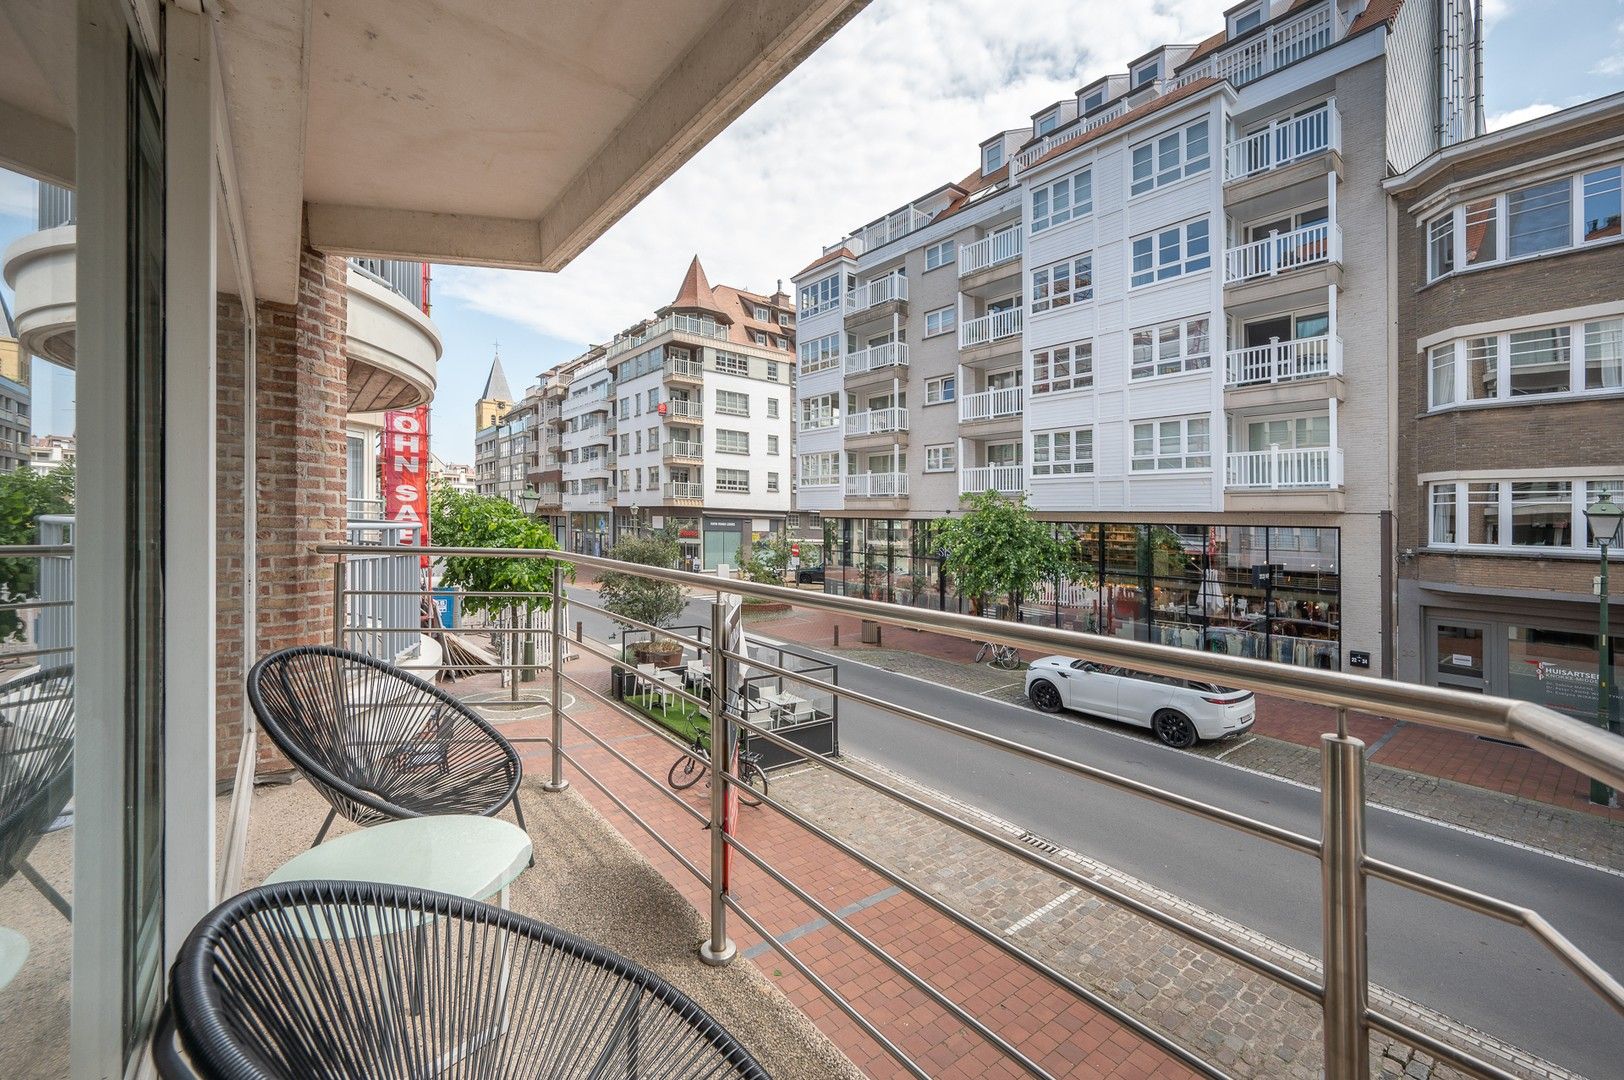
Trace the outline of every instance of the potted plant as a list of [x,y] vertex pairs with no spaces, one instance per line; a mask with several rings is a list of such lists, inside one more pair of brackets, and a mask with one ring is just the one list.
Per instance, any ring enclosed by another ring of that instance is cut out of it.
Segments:
[[[665,629],[683,613],[685,598],[679,585],[629,573],[609,571],[599,575],[599,596],[603,609],[633,622],[617,620],[623,628],[642,630],[634,623]],[[609,557],[618,561],[666,569],[674,567],[679,554],[676,543],[665,535],[657,534],[624,537],[610,550]],[[674,668],[681,664],[683,647],[679,641],[655,633],[645,640],[631,643],[628,657],[635,664],[651,664],[658,668]]]

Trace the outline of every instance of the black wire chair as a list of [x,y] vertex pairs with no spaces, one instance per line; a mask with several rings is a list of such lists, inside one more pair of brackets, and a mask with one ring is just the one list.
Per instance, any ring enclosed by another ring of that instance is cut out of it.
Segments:
[[209,1080],[309,1080],[365,1077],[371,1080],[561,1078],[690,1080],[733,1077],[767,1080],[768,1073],[701,1007],[652,973],[581,938],[487,904],[435,892],[374,883],[305,881],[265,886],[237,895],[208,914],[182,944],[172,971],[169,1012],[154,1037],[154,1059],[164,1080],[193,1077]]
[[0,887],[20,872],[63,916],[71,919],[71,905],[28,863],[28,857],[51,824],[62,814],[73,794],[73,749],[75,726],[72,667],[64,666],[40,671],[0,686]]
[[249,700],[262,729],[332,806],[314,842],[319,844],[338,815],[363,826],[385,821],[440,814],[494,815],[511,802],[519,827],[525,827],[517,794],[523,767],[511,744],[467,706],[429,683],[394,666],[353,651],[326,646],[306,646],[282,650],[262,658],[247,674]]

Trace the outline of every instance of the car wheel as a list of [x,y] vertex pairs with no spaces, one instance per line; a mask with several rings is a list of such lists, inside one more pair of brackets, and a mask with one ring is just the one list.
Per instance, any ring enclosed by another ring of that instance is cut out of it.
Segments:
[[1058,712],[1062,707],[1062,699],[1058,690],[1050,681],[1039,679],[1034,681],[1028,691],[1028,697],[1036,708],[1045,713],[1051,713]]
[[1187,749],[1197,742],[1197,732],[1192,722],[1184,714],[1171,710],[1165,710],[1156,714],[1153,723],[1153,730],[1158,739],[1168,746],[1178,749]]

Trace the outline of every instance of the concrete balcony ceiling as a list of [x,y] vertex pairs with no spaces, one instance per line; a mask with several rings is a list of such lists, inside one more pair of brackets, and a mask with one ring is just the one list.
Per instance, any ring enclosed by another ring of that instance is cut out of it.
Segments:
[[[625,0],[537,4],[516,0],[358,0],[317,6],[300,0],[222,0],[209,6],[215,16],[226,112],[256,294],[262,299],[289,304],[295,296],[302,221],[307,213],[311,245],[330,253],[558,271],[776,83],[863,6],[866,0]],[[73,186],[74,4],[7,4],[0,13],[0,110],[11,136],[0,149],[0,165],[67,186]]]
[[70,369],[75,366],[76,275],[75,226],[67,225],[26,235],[9,245],[0,259],[0,271],[14,295],[16,331],[22,350]]

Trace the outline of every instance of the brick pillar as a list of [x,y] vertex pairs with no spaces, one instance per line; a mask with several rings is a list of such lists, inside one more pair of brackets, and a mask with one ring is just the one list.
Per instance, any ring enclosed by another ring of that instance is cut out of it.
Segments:
[[[345,261],[307,248],[301,254],[297,300],[293,306],[260,302],[256,314],[257,406],[256,435],[257,489],[258,656],[293,645],[327,643],[332,633],[331,562],[313,553],[315,545],[344,539],[347,508],[345,426],[347,393]],[[247,666],[259,657],[242,657],[242,538],[243,428],[242,305],[223,301],[219,326],[219,568],[218,731],[222,779],[236,764]],[[284,760],[262,740],[259,765],[261,773],[288,768]]]

